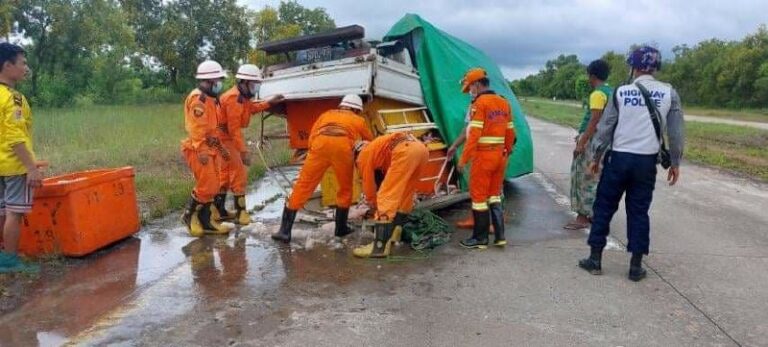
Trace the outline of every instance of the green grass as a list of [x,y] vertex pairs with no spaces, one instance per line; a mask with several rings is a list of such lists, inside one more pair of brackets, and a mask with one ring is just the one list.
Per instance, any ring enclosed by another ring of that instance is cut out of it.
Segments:
[[[723,169],[755,178],[768,181],[768,131],[749,127],[695,122],[686,122],[686,137],[685,158],[692,162]],[[582,115],[578,109],[570,106],[520,100],[527,114],[536,118],[576,129],[580,124]]]
[[[186,136],[181,103],[137,106],[96,106],[81,108],[33,110],[34,124],[35,151],[39,159],[50,161],[48,176],[90,169],[132,166],[136,169],[136,186],[143,219],[158,217],[182,206],[188,197],[193,185],[192,176],[180,153],[180,141]],[[264,167],[254,155],[253,164],[249,170],[249,177],[254,180],[264,172]],[[255,116],[250,129],[246,131],[246,137],[255,141],[260,123]],[[272,118],[268,124],[272,127],[282,127],[284,121]],[[279,152],[286,152],[284,147]]]
[[688,114],[736,120],[748,121],[764,123],[768,123],[768,109],[738,109],[734,110],[728,109],[717,109],[693,106],[684,106],[684,112]]
[[[701,116],[728,119],[764,123],[768,123],[768,109],[720,109],[696,106],[685,105],[683,108],[685,114]],[[553,105],[557,104],[574,107],[581,107],[579,102],[572,100],[562,100],[554,101],[550,99],[538,97],[521,97],[519,101],[525,102],[531,105],[537,104],[542,105]]]

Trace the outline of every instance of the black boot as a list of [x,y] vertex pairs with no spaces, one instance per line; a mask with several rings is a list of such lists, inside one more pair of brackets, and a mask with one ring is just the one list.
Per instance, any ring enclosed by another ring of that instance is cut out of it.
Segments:
[[287,243],[291,242],[291,233],[292,227],[296,217],[297,210],[293,210],[288,208],[289,207],[284,207],[281,223],[279,231],[271,236],[273,240],[280,241]]
[[201,205],[198,215],[199,219],[202,226],[204,230],[209,232],[212,231],[217,230],[212,221],[212,215],[211,208],[212,203],[206,203]]
[[475,222],[472,235],[469,239],[464,240],[460,242],[461,246],[467,248],[486,249],[488,244],[488,237],[490,225],[490,214],[488,210],[483,211],[473,210],[472,211]]
[[213,204],[216,209],[218,213],[218,220],[228,220],[232,219],[232,217],[225,207],[227,194],[222,192],[221,194],[217,194],[214,198]]
[[374,227],[375,239],[372,243],[367,245],[358,247],[353,250],[353,255],[362,258],[383,258],[387,257],[391,254],[392,248],[395,242],[393,238],[394,225],[393,223],[377,222]]
[[349,212],[349,208],[341,208],[337,207],[335,215],[335,237],[343,237],[355,231],[349,227],[347,223],[348,219]]
[[233,218],[233,220],[236,224],[245,226],[250,224],[251,220],[247,210],[245,196],[243,195],[235,195],[235,212]]
[[192,236],[196,237],[200,237],[204,235],[204,228],[201,223],[199,214],[203,205],[192,197],[191,196],[187,207],[182,217],[182,221],[186,226],[188,231]]
[[589,257],[581,260],[578,262],[579,267],[589,272],[594,275],[602,275],[601,262],[602,252],[602,248],[593,248],[591,249],[591,253]]
[[494,245],[497,246],[502,247],[507,245],[507,242],[505,238],[504,210],[501,203],[494,203],[489,205],[491,222],[493,226],[494,230]]
[[190,226],[192,217],[195,212],[196,208],[200,204],[192,197],[191,196],[187,204],[187,207],[184,212],[182,216],[182,223],[189,227]]
[[633,253],[631,258],[629,271],[628,276],[629,279],[635,282],[637,282],[643,279],[647,276],[647,271],[642,267],[642,263],[643,253]]
[[400,228],[399,234],[401,239],[396,241],[401,241],[410,244],[411,240],[412,241],[409,234],[404,231],[404,226],[408,221],[409,215],[405,213],[397,212],[394,219],[393,218],[393,223],[395,228]]

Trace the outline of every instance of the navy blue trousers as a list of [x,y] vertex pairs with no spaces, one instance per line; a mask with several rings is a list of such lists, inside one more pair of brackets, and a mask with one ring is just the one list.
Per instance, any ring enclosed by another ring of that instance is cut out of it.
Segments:
[[594,248],[604,248],[610,231],[610,224],[613,217],[618,208],[622,196],[626,193],[625,201],[627,218],[627,224],[628,252],[648,254],[649,250],[649,240],[650,224],[648,212],[651,204],[655,186],[657,170],[657,155],[642,155],[620,152],[610,152],[605,156],[602,174],[599,182],[593,207],[594,212],[592,225],[587,244]]

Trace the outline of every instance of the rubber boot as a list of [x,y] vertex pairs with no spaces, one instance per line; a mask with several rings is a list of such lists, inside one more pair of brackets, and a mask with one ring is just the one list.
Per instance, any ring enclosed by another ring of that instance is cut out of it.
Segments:
[[[460,229],[470,229],[470,230],[474,228],[474,219],[473,214],[470,214],[466,219],[456,222],[456,227]],[[490,234],[494,234],[495,230],[493,225],[492,224],[489,230]]]
[[495,232],[494,235],[494,246],[504,247],[508,244],[505,238],[504,210],[501,203],[494,203],[489,205],[491,224]]
[[245,226],[250,224],[251,219],[246,207],[246,201],[244,195],[235,195],[235,214],[234,222],[239,225]]
[[234,218],[234,214],[229,212],[225,207],[227,194],[226,193],[222,193],[215,196],[213,204],[215,208],[212,215],[214,221],[220,221],[231,220]]
[[603,250],[600,248],[593,248],[592,247],[590,257],[580,260],[578,266],[593,275],[602,275],[601,263],[602,253]]
[[336,237],[343,237],[355,231],[347,224],[349,212],[349,208],[341,208],[337,207],[335,214],[335,231],[334,233]]
[[629,273],[628,274],[628,278],[632,281],[637,282],[643,279],[647,276],[647,271],[642,267],[642,263],[643,253],[633,253],[630,263]]
[[488,237],[490,225],[490,215],[489,211],[479,211],[473,210],[473,214],[475,223],[473,230],[472,237],[469,238],[460,242],[461,246],[472,249],[486,249],[488,244]]
[[187,207],[182,217],[182,222],[185,224],[190,235],[194,237],[200,237],[204,235],[204,229],[200,221],[199,217],[199,213],[202,207],[202,205],[197,201],[193,198],[191,196]]
[[297,210],[293,210],[288,208],[289,207],[284,207],[283,214],[282,213],[281,223],[279,231],[271,236],[272,240],[281,241],[287,243],[291,242],[291,233],[292,227],[296,217]]
[[394,223],[388,222],[377,222],[375,226],[375,240],[370,244],[353,249],[353,255],[360,258],[383,258],[389,256],[395,243],[393,232],[394,232]]
[[200,221],[205,233],[208,234],[220,235],[227,234],[231,231],[232,228],[221,224],[213,219],[213,216],[215,208],[212,203],[207,203],[202,205],[200,209],[198,214]]
[[409,235],[404,232],[404,226],[408,221],[409,215],[405,213],[397,212],[393,220],[394,228],[393,234],[393,238],[396,242],[400,242],[400,241],[409,243],[412,241]]

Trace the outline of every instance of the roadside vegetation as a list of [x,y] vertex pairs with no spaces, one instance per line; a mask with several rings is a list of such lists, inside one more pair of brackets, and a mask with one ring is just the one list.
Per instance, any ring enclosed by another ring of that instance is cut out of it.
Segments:
[[[136,172],[136,187],[143,220],[158,217],[180,207],[186,202],[193,185],[193,179],[180,153],[180,141],[186,137],[181,103],[134,106],[95,106],[58,109],[43,109],[35,111],[34,134],[37,154],[40,159],[50,161],[50,167],[45,175],[49,176],[91,169],[133,166]],[[287,161],[287,150],[277,142],[275,149],[271,152],[270,165]],[[258,178],[264,173],[264,164],[253,154],[249,175],[250,180]],[[246,138],[253,142],[257,141],[260,128],[259,117],[254,115],[249,129],[245,130]],[[284,122],[279,118],[272,117],[268,123],[269,130],[274,131],[284,126]]]
[[[768,131],[749,127],[695,122],[686,122],[686,140],[685,159],[691,162],[723,169],[768,182]],[[548,103],[521,99],[521,103],[527,115],[561,125],[577,129],[583,116],[580,110],[567,104]]]
[[[721,109],[696,106],[691,106],[685,105],[683,108],[686,115],[692,115],[744,121],[764,123],[768,123],[768,109]],[[551,104],[561,104],[567,106],[578,107],[582,107],[580,102],[575,100],[556,100],[540,97],[532,97],[518,97],[522,101],[527,101],[532,103]]]
[[[661,70],[657,77],[661,80],[671,83],[679,93],[688,113],[704,116],[712,116],[754,121],[768,122],[768,34],[768,27],[762,25],[753,33],[739,40],[728,41],[716,39],[707,40],[691,46],[683,45],[672,47],[657,47],[663,51],[671,49],[673,54],[666,56]],[[599,57],[580,58],[572,54],[563,54],[548,61],[538,73],[509,83],[519,97],[539,96],[549,99],[556,98],[560,100],[583,100],[589,92],[584,65]],[[629,73],[625,60],[626,52],[609,51],[600,56],[611,66],[611,73],[607,82],[614,87],[625,83]]]

